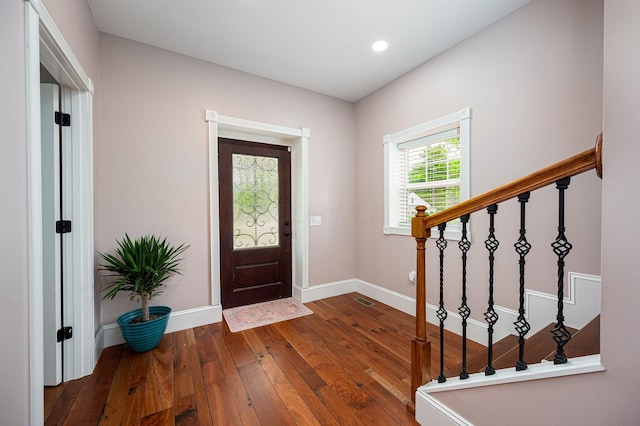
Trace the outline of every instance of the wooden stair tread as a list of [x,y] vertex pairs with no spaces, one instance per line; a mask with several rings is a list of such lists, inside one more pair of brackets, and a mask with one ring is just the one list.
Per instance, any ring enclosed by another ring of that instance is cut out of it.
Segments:
[[[554,322],[553,322],[527,339],[525,343],[525,362],[528,364],[535,364],[540,362],[548,356],[555,353],[556,344],[552,337],[551,331],[555,326]],[[519,357],[519,349],[517,345],[502,356],[496,359],[494,363],[494,368],[498,369],[514,367]],[[577,331],[568,327],[568,330],[572,335]]]
[[[477,354],[467,359],[467,372],[470,374],[484,371],[487,365],[487,353],[488,349],[485,347]],[[517,344],[518,340],[517,336],[510,335],[493,344],[493,351],[494,359],[504,354],[513,348]],[[462,363],[460,363],[445,371],[445,377],[454,377],[458,376],[462,368]]]
[[[600,350],[600,317],[599,315],[580,330],[567,327],[572,336],[571,340],[565,347],[565,352],[568,358],[597,354]],[[525,363],[530,364],[535,364],[544,360],[553,361],[556,349],[556,344],[550,331],[555,327],[555,323],[551,323],[527,339],[525,345]],[[515,367],[519,355],[518,336],[510,335],[493,344],[494,361],[493,366],[495,370]],[[487,347],[467,359],[467,370],[469,374],[484,372],[487,365]],[[444,371],[446,377],[457,377],[461,371],[462,362]]]
[[[572,337],[570,341],[565,347],[565,355],[569,358],[598,354],[600,353],[600,315],[598,315],[581,329],[576,332]],[[552,352],[544,359],[553,360],[554,352]]]

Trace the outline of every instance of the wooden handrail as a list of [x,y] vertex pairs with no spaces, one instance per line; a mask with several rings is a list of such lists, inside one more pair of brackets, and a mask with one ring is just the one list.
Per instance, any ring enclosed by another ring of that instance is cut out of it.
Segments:
[[596,168],[597,175],[602,178],[602,132],[597,137],[595,147],[506,184],[465,201],[445,210],[429,216],[425,219],[425,227],[431,228],[485,208],[493,204],[497,204],[515,197],[525,192],[541,188],[553,183],[562,178],[573,176]]

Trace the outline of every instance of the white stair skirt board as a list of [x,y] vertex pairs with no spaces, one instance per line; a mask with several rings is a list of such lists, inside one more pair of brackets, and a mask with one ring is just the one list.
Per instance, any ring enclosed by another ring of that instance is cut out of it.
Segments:
[[[600,314],[601,302],[601,278],[597,276],[572,272],[568,272],[568,295],[564,299],[564,307],[565,325],[579,330],[594,318]],[[557,308],[557,295],[525,289],[525,316],[531,328],[527,336],[533,335],[551,323],[556,322]],[[499,318],[494,327],[493,341],[496,342],[509,335],[517,335],[514,324],[518,317],[518,311],[498,306],[494,306]],[[486,346],[488,342],[487,330],[489,326],[484,322],[471,319],[468,323],[467,336],[472,340]],[[460,314],[448,311],[448,318],[454,317],[457,321],[445,322],[445,328],[459,335],[461,334],[461,319]],[[436,306],[428,305],[427,316],[428,323],[439,324],[436,314]]]

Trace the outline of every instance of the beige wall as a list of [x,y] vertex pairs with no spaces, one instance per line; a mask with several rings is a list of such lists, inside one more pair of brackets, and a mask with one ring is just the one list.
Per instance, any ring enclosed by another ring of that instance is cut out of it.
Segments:
[[635,225],[639,203],[635,195],[640,184],[637,163],[640,151],[637,141],[640,128],[637,118],[640,114],[640,55],[635,42],[640,39],[640,5],[636,0],[612,1],[606,0],[604,10],[604,163],[602,225],[602,284],[601,353],[606,372],[559,379],[530,382],[514,385],[504,385],[437,395],[437,398],[476,425],[488,425],[514,423],[525,425],[554,424],[605,425],[634,425],[640,423],[640,407],[637,401],[637,385],[640,375],[636,367],[640,354],[640,345],[636,332],[640,319],[637,301],[640,297],[640,289],[635,278],[640,274],[640,266],[634,246],[640,237],[640,232]]
[[0,255],[2,270],[0,281],[0,323],[4,324],[0,332],[3,348],[0,352],[0,376],[2,380],[0,387],[0,424],[25,424],[28,418],[29,366],[28,297],[27,172],[25,102],[24,10],[24,5],[17,1],[2,1],[0,7],[0,77],[3,82],[3,100],[0,104],[0,126],[3,130],[0,160],[0,182],[2,205],[0,212],[1,233],[0,244]]
[[[368,207],[358,221],[358,240],[357,277],[409,296],[416,291],[406,276],[415,266],[415,244],[409,236],[383,236],[383,135],[391,133],[471,107],[471,196],[476,195],[592,147],[602,127],[602,1],[534,1],[483,31],[401,77],[357,104],[357,171],[358,205]],[[601,184],[593,172],[576,177],[567,193],[567,235],[575,248],[567,258],[567,271],[599,275]],[[528,240],[534,246],[527,259],[527,289],[555,292],[555,259],[550,246],[557,233],[557,196],[554,190],[546,189],[533,194],[528,206]],[[517,309],[518,259],[513,247],[518,237],[519,220],[517,203],[513,201],[500,205],[496,221],[496,235],[501,244],[497,252],[496,275],[496,304]],[[471,218],[472,249],[469,254],[468,279],[472,317],[484,321],[482,314],[486,309],[488,272],[487,252],[483,244],[488,232],[487,214],[479,213]],[[454,284],[448,288],[447,309],[456,312],[460,302],[459,287],[460,254],[456,242],[450,241],[447,256],[448,278]],[[428,282],[437,283],[437,258],[428,256]],[[428,302],[437,304],[437,286],[428,286]],[[427,251],[438,253],[431,239]]]
[[89,77],[93,80],[94,86],[98,86],[99,78],[98,43],[98,34],[89,8],[86,0],[66,0],[62,2],[58,0],[41,0],[48,12],[63,35],[66,41]]
[[[355,133],[353,105],[346,102],[102,33],[100,39],[101,84],[100,113],[101,127],[96,184],[100,189],[101,222],[96,232],[103,243],[99,250],[111,250],[125,232],[135,235],[152,232],[167,235],[170,241],[190,244],[184,263],[184,276],[174,278],[157,303],[168,303],[176,310],[199,307],[210,303],[209,244],[208,127],[204,119],[204,109],[212,109],[223,115],[297,128],[306,127],[311,129],[309,165],[310,214],[323,216],[322,226],[310,230],[310,285],[355,278],[355,233],[353,216],[344,221],[343,212],[353,212],[355,200]],[[112,323],[119,314],[136,305],[123,296],[118,303],[104,302],[102,323]]]

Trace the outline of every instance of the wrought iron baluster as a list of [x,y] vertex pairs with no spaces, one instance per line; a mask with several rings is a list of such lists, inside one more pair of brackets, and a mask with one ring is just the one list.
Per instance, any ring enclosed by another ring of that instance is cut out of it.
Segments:
[[446,310],[444,307],[444,297],[443,293],[444,279],[444,251],[447,246],[447,241],[444,237],[444,232],[446,228],[446,223],[438,225],[439,237],[435,243],[439,250],[439,276],[440,280],[439,283],[439,307],[436,313],[439,319],[440,343],[440,374],[437,382],[442,383],[446,381],[446,378],[444,374],[444,322],[448,315]]
[[462,225],[462,234],[458,245],[462,253],[462,302],[458,311],[462,318],[462,368],[460,374],[460,379],[466,379],[470,376],[467,371],[466,361],[467,327],[467,320],[470,315],[471,311],[467,304],[466,287],[466,275],[467,253],[469,251],[471,244],[467,237],[467,224],[471,215],[467,214],[460,218]]
[[494,290],[494,255],[499,245],[498,241],[495,237],[495,232],[494,219],[498,209],[498,204],[494,204],[486,208],[490,218],[489,235],[485,242],[485,246],[489,252],[489,293],[488,308],[484,316],[488,324],[488,361],[487,366],[485,369],[485,375],[491,375],[495,374],[495,370],[492,365],[493,357],[493,336],[494,326],[498,320],[498,316],[494,309],[494,300],[493,296]]
[[556,352],[554,358],[554,364],[562,364],[567,362],[567,358],[563,347],[571,340],[571,335],[564,324],[563,306],[564,288],[564,260],[572,248],[572,246],[568,241],[565,234],[564,217],[564,192],[568,187],[570,183],[570,177],[556,181],[556,187],[559,193],[559,216],[558,235],[555,240],[551,245],[558,258],[557,264],[558,268],[557,320],[557,324],[551,332],[553,334],[553,338],[557,344]]
[[524,359],[525,336],[530,330],[530,325],[527,321],[525,315],[524,301],[525,287],[525,256],[529,253],[531,246],[526,237],[525,213],[526,209],[526,204],[530,197],[530,192],[526,192],[518,196],[518,201],[520,204],[520,224],[519,239],[514,245],[516,251],[519,255],[519,316],[514,324],[519,336],[519,356],[516,365],[516,371],[527,370],[527,365]]

